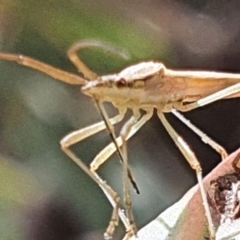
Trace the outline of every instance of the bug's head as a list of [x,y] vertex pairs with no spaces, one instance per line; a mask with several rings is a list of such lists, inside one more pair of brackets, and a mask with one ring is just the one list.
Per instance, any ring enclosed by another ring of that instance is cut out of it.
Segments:
[[132,97],[131,95],[134,90],[139,90],[144,89],[146,81],[151,78],[162,73],[166,67],[162,63],[156,62],[143,62],[138,64],[131,66],[123,70],[117,74],[102,76],[95,80],[91,81],[82,88],[83,93],[92,97],[96,97],[100,99],[112,102],[117,98],[123,101]]

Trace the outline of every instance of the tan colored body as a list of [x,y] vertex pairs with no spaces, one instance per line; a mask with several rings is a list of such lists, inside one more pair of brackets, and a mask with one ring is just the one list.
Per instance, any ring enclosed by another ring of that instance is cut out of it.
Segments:
[[[183,104],[194,102],[221,90],[240,82],[240,74],[234,74],[200,71],[177,71],[167,69],[162,63],[154,62],[145,62],[128,67],[118,74],[103,76],[91,81],[82,88],[82,92],[87,95],[94,96],[104,101],[110,102],[118,108],[128,108],[135,109],[156,108],[165,112],[169,112],[173,108],[181,111]],[[138,73],[138,69],[144,69],[145,66],[145,72]]]

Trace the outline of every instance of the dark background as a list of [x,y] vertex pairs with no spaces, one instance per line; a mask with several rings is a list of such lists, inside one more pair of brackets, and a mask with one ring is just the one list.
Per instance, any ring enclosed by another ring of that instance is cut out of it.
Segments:
[[[68,71],[77,72],[66,56],[67,49],[75,42],[88,39],[99,40],[121,48],[130,53],[130,59],[124,60],[98,49],[90,49],[80,52],[83,59],[98,75],[116,72],[131,64],[147,60],[160,60],[169,68],[215,70],[229,72],[240,72],[240,1],[171,1],[137,0],[133,1],[119,0],[112,1],[74,0],[65,1],[61,0],[44,1],[30,0],[1,0],[0,5],[0,51],[24,54]],[[111,207],[104,195],[96,184],[61,152],[59,144],[60,139],[73,130],[87,126],[101,119],[91,99],[82,95],[78,88],[56,81],[45,75],[10,62],[0,61],[0,239],[51,240],[100,239],[110,218]],[[132,191],[134,213],[138,227],[142,227],[162,211],[175,202],[196,182],[195,176],[155,115],[129,142],[129,160],[141,192],[139,196]],[[201,109],[184,114],[197,126],[225,147],[229,153],[238,148],[240,132],[239,122],[240,118],[240,101],[236,99],[217,102]],[[201,142],[197,137],[170,114],[166,114],[167,118],[192,147],[202,164],[205,175],[220,161],[220,156],[209,147]],[[85,162],[89,164],[96,154],[111,141],[106,131],[77,145],[74,149]],[[121,194],[122,190],[121,165],[116,155],[99,169],[101,176]],[[121,239],[122,229],[117,229],[116,239]],[[113,116],[115,111],[110,109],[109,115]]]

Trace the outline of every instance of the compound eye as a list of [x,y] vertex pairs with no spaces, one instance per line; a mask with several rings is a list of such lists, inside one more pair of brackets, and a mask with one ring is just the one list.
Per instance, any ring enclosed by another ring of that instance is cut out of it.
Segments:
[[120,87],[125,87],[127,85],[127,81],[124,79],[123,78],[119,79],[116,83],[117,87],[122,88]]

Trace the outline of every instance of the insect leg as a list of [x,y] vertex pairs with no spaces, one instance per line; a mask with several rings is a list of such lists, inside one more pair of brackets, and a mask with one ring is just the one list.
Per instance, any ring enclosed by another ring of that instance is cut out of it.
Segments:
[[[93,161],[90,166],[91,166],[90,171],[95,175],[98,168],[117,150],[115,145],[113,144],[115,143],[111,143],[106,147],[97,155]],[[148,111],[135,125],[133,125],[126,139],[127,140],[135,134],[151,117],[152,115],[152,111]],[[135,234],[131,229],[130,220],[128,219],[127,223],[127,227],[125,223],[125,225],[127,233],[124,239],[128,239],[134,234]],[[122,146],[123,142],[121,137],[118,137],[116,140],[119,147]]]
[[137,231],[137,230],[132,212],[132,203],[128,179],[128,165],[127,146],[127,136],[128,136],[130,132],[132,127],[139,121],[140,115],[138,109],[133,111],[133,116],[125,123],[120,132],[120,136],[122,140],[122,144],[123,164],[123,189],[124,201],[126,209],[126,214],[129,220],[131,228],[131,231],[129,232],[129,236],[136,235]]
[[0,53],[0,59],[16,62],[21,65],[37,70],[46,74],[50,76],[55,79],[62,81],[69,84],[76,85],[84,85],[88,82],[85,79],[77,75],[64,71],[49,65],[33,59],[29,57],[23,55],[19,55]]
[[[113,207],[113,211],[112,216],[105,234],[105,238],[106,240],[111,239],[111,235],[112,236],[116,226],[118,225],[119,217],[120,216],[126,228],[129,226],[128,220],[120,209],[120,202],[119,204],[120,199],[117,193],[99,177],[96,173],[94,175],[78,156],[77,157],[74,153],[69,147],[74,144],[95,133],[104,129],[105,125],[104,121],[99,123],[95,124],[95,129],[91,126],[86,128],[82,130],[76,131],[68,135],[64,138],[62,139],[60,143],[63,151],[80,167],[100,186],[112,205]],[[122,116],[122,114],[118,115],[114,118],[110,119],[109,121],[114,124],[121,120]]]
[[107,113],[101,102],[97,99],[95,99],[96,104],[105,122],[108,129],[113,142],[119,154],[121,160],[123,164],[123,173],[124,193],[124,197],[127,214],[127,216],[129,220],[130,225],[128,229],[128,236],[136,235],[137,231],[133,218],[133,216],[131,206],[131,200],[128,182],[128,178],[129,178],[134,188],[135,188],[138,194],[139,191],[134,178],[129,170],[127,158],[126,143],[126,136],[128,135],[131,128],[135,123],[136,125],[138,118],[139,120],[140,115],[139,111],[135,111],[133,117],[129,119],[129,120],[123,127],[120,134],[122,138],[123,142],[123,147],[121,150],[119,146],[118,146],[113,126],[110,124],[109,119],[107,115]]
[[213,102],[224,98],[239,97],[239,94],[236,94],[240,92],[240,83],[238,83],[236,84],[224,89],[217,92],[201,99],[195,102],[184,105],[178,105],[176,108],[181,111],[189,111],[199,107],[201,107]]
[[[102,103],[97,99],[95,99],[96,106],[97,106],[102,117],[106,125],[106,127],[108,130],[111,138],[113,142],[116,147],[118,153],[121,161],[124,163],[123,156],[124,158],[122,151],[119,147],[116,141],[116,137],[115,132],[113,127],[109,121],[109,118],[105,109]],[[139,193],[139,189],[138,188],[135,180],[129,167],[128,168],[128,177],[133,187],[136,191],[138,193]]]
[[[90,170],[94,172],[95,171],[117,150],[115,144],[112,142],[101,151],[94,159],[91,163],[90,166],[91,167]],[[134,125],[132,127],[126,139],[127,140],[133,136],[151,117],[152,115],[152,111],[153,110],[149,111]],[[119,147],[122,146],[123,142],[121,137],[118,137],[116,140]]]
[[[100,178],[99,178],[90,171],[88,167],[84,164],[82,160],[73,153],[69,148],[64,146],[64,142],[61,141],[62,149],[65,153],[67,155],[86,173],[100,186],[112,205],[113,206],[113,210],[112,214],[111,219],[104,235],[106,240],[111,239],[112,236],[114,232],[115,228],[118,224],[119,218],[118,219],[118,214],[120,207],[120,199],[118,195],[110,186],[106,184],[107,183]],[[122,218],[123,222],[127,222],[127,219],[123,219]]]
[[210,232],[211,239],[215,239],[215,230],[210,212],[209,205],[208,205],[206,193],[204,189],[202,178],[202,169],[199,162],[196,157],[195,155],[188,145],[183,139],[172,127],[166,119],[163,113],[159,110],[158,111],[158,115],[164,126],[175,143],[186,159],[190,165],[196,172],[196,174],[201,193],[206,216],[208,224],[209,234]]
[[[106,129],[106,125],[104,121],[103,121],[96,123],[89,126],[75,131],[69,134],[61,140],[64,142],[65,147],[70,147],[70,146],[79,142],[101,131],[105,129]],[[114,117],[109,120],[112,125],[114,125],[121,121],[123,119],[125,112],[126,111],[120,111],[118,115]]]
[[177,111],[177,110],[173,109],[170,111],[181,121],[195,133],[199,136],[204,143],[208,144],[216,151],[221,155],[222,160],[224,160],[228,155],[225,149],[220,145],[209,137],[207,135],[194,125],[187,119],[181,114]]
[[129,58],[128,53],[116,47],[114,47],[112,46],[99,41],[91,40],[86,40],[84,41],[78,42],[73,45],[69,50],[68,52],[68,56],[69,58],[79,71],[83,73],[83,75],[89,79],[90,80],[96,79],[98,77],[96,73],[95,73],[85,65],[77,54],[78,51],[85,48],[96,47],[100,48],[106,51],[108,51],[123,58],[127,59]]

